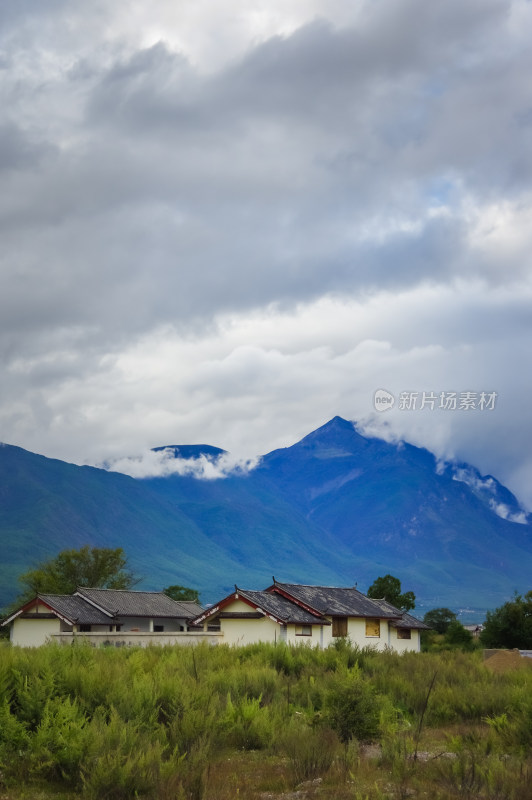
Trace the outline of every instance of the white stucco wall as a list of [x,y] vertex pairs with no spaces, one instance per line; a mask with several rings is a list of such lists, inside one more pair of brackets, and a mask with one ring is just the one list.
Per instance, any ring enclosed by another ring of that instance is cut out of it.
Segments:
[[[347,635],[353,645],[360,647],[372,647],[378,650],[383,650],[390,647],[400,652],[419,651],[420,645],[419,632],[416,630],[411,630],[411,640],[397,638],[397,630],[388,624],[386,620],[380,620],[380,636],[376,637],[366,635],[366,620],[363,618],[348,618],[348,624]],[[332,625],[324,628],[323,638],[325,647],[333,643],[335,639],[332,635]]]
[[296,633],[300,626],[288,625],[287,628],[287,637],[286,639],[287,643],[295,645],[306,645],[314,647],[317,646],[323,646],[321,637],[320,636],[320,628],[323,626],[310,626],[311,630],[311,635],[303,635]]
[[124,618],[121,628],[122,631],[133,631],[146,632],[153,631],[153,625],[160,625],[164,626],[164,632],[179,631],[181,625],[186,631],[186,624],[185,620],[175,620],[164,618],[155,618],[151,619],[147,618]]
[[[279,642],[283,640],[290,644],[326,647],[334,643],[335,639],[332,634],[333,625],[311,626],[312,636],[297,635],[295,625],[287,625],[286,630],[286,638],[282,637],[280,625],[266,616],[259,619],[220,619],[222,642],[232,645],[242,645],[258,642]],[[378,650],[384,650],[390,647],[400,652],[416,651],[420,649],[419,631],[411,630],[411,639],[397,639],[397,630],[390,626],[386,620],[380,620],[380,636],[366,635],[366,618],[348,618],[347,635],[352,644],[362,648],[370,646]],[[252,608],[239,598],[226,606],[222,611],[233,613],[237,612],[248,613],[252,612]]]
[[[43,618],[34,617],[30,618],[18,617],[13,620],[10,627],[10,640],[15,645],[26,647],[35,647],[44,644],[54,636],[58,642],[57,635],[61,633],[72,633],[72,627],[58,618],[49,619],[50,609],[41,603],[37,603],[31,610],[31,614],[42,614]],[[123,623],[121,629],[123,633],[143,634],[152,633],[155,625],[164,625],[164,634],[178,633],[182,626],[186,631],[186,621],[155,618],[151,620],[147,618],[129,618]],[[114,621],[110,619],[109,624],[101,625],[91,625],[92,634],[106,634],[110,632],[110,626],[114,626]],[[79,626],[75,625],[74,630],[79,633]],[[161,634],[153,634],[157,636]]]
[[87,643],[93,646],[136,647],[143,647],[155,645],[164,646],[170,645],[191,646],[204,642],[214,645],[224,642],[221,634],[212,632],[206,633],[202,631],[157,633],[143,632],[103,632],[94,631],[86,633],[61,633],[53,639],[61,644],[70,644],[74,641]]
[[247,603],[239,599],[233,600],[228,606],[224,607],[223,611],[233,613],[238,612],[249,613],[253,613],[254,609]]
[[[280,641],[280,627],[277,623],[266,617],[260,619],[220,619],[220,629],[223,636],[222,640],[224,644],[235,645],[244,645],[259,642],[270,642],[272,643]],[[235,610],[231,607],[231,611]]]
[[[220,630],[223,635],[222,642],[231,645],[244,645],[259,642],[277,643],[283,640],[290,644],[304,644],[315,645],[320,644],[319,627],[313,627],[313,636],[296,635],[296,625],[288,625],[286,629],[286,638],[283,638],[280,624],[267,617],[267,615],[260,618],[220,619]],[[246,614],[253,613],[253,608],[239,598],[223,608],[223,612],[235,613],[240,612]]]
[[60,632],[61,624],[59,618],[49,619],[23,619],[19,617],[14,620],[11,624],[10,635],[10,639],[13,645],[25,647],[35,647],[46,643],[49,638]]
[[[366,636],[366,620],[363,618],[348,618],[347,635],[353,645],[364,647],[370,646],[380,650],[390,646],[389,637],[388,623],[382,619],[380,622],[380,637]],[[333,626],[323,626],[323,646],[326,647],[334,643],[335,639],[333,636]]]
[[411,630],[411,640],[397,638],[397,629],[390,628],[390,646],[399,652],[408,652],[412,651],[416,652],[420,652],[420,632],[417,630]]

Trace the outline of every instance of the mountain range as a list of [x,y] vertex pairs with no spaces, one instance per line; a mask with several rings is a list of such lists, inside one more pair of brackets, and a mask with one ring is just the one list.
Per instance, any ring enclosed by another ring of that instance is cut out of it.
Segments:
[[[133,571],[142,577],[137,588],[158,589],[177,583],[199,589],[203,602],[214,602],[238,584],[244,588],[264,588],[274,576],[282,581],[331,585],[356,585],[364,592],[376,577],[390,573],[400,578],[403,590],[413,590],[417,598],[416,613],[419,617],[429,608],[446,606],[466,617],[480,619],[486,610],[502,604],[515,592],[529,591],[532,571],[532,521],[512,493],[491,476],[482,476],[473,466],[462,463],[440,463],[431,452],[404,442],[394,443],[362,435],[350,421],[336,417],[297,443],[262,456],[254,468],[229,470],[224,477],[198,478],[192,469],[141,479],[103,469],[75,465],[37,455],[11,445],[0,446],[0,534],[2,557],[0,564],[0,606],[10,603],[18,593],[17,576],[43,559],[54,556],[62,549],[84,546],[123,547]],[[214,466],[227,455],[224,450],[207,445],[169,445],[153,451],[178,460],[180,466],[207,460]]]

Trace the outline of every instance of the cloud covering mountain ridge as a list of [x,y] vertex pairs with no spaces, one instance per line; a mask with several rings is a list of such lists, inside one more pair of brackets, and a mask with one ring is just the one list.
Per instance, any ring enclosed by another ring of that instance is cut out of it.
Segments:
[[375,391],[497,391],[499,401],[493,412],[471,414],[393,408],[387,422],[396,437],[426,447],[443,459],[475,463],[482,473],[495,473],[532,510],[532,410],[528,370],[531,310],[532,178],[529,81],[532,5],[525,0],[370,1],[271,0],[266,10],[254,0],[228,0],[223,4],[130,1],[127,15],[113,2],[5,1],[0,7],[0,97],[5,118],[0,124],[1,228],[0,355],[2,366],[0,437],[33,451],[80,464],[98,464],[149,450],[155,441],[221,441],[237,457],[288,445],[327,418],[333,406],[347,419],[369,420]]

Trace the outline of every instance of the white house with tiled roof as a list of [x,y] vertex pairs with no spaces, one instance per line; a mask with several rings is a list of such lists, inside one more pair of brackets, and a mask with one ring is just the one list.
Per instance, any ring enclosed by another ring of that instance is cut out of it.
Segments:
[[246,644],[259,641],[297,643],[304,637],[311,636],[313,630],[315,642],[319,642],[319,632],[327,622],[320,614],[302,607],[279,595],[266,591],[243,590],[235,586],[235,591],[215,605],[206,610],[194,620],[194,624],[207,627],[213,623],[219,624],[223,642],[233,645]]
[[191,601],[176,601],[161,592],[153,592],[84,588],[79,588],[73,595],[61,595],[39,594],[8,617],[2,624],[10,627],[10,639],[13,644],[21,646],[38,646],[48,641],[68,642],[77,636],[82,636],[95,644],[118,644],[141,645],[152,643],[166,644],[174,642],[178,633],[184,641],[193,641],[194,634],[198,636],[198,630],[190,632],[190,623],[203,609],[199,604]]
[[355,588],[327,587],[280,583],[274,579],[274,583],[264,591],[243,590],[235,586],[235,591],[197,617],[193,624],[207,626],[215,621],[219,624],[223,642],[235,645],[256,642],[273,642],[304,643],[325,648],[340,637],[348,637],[352,643],[361,647],[370,646],[383,650],[389,648],[400,652],[420,650],[420,631],[428,628],[424,623],[383,600],[371,600]]
[[235,586],[234,592],[206,610],[196,603],[189,601],[176,602],[161,592],[151,592],[80,588],[72,595],[39,595],[16,611],[1,624],[10,626],[10,637],[13,644],[23,646],[39,646],[47,641],[68,642],[81,637],[94,644],[122,645],[173,644],[194,644],[200,641],[208,641],[212,644],[224,643],[235,646],[258,642],[301,644],[326,647],[341,637],[348,637],[352,644],[399,651],[418,651],[420,647],[420,631],[428,628],[423,622],[382,600],[369,599],[355,588],[328,587],[282,583],[275,581],[264,591],[244,590]]

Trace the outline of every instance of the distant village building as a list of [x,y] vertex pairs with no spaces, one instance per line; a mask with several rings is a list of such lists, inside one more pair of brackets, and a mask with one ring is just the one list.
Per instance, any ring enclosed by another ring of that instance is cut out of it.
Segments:
[[479,638],[480,634],[483,629],[483,625],[481,624],[468,624],[463,626],[464,628],[472,634],[473,638]]

